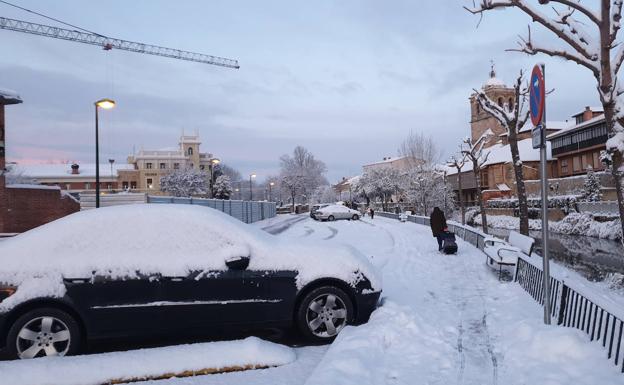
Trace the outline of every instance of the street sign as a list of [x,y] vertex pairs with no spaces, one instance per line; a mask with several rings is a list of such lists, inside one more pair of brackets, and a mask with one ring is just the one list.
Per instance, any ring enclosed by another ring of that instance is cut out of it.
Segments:
[[540,149],[544,142],[543,126],[540,123],[539,125],[535,127],[532,131],[532,145],[533,149]]
[[530,115],[532,123],[536,127],[541,124],[544,113],[545,105],[545,88],[543,72],[539,65],[535,65],[531,74],[529,87],[530,105]]

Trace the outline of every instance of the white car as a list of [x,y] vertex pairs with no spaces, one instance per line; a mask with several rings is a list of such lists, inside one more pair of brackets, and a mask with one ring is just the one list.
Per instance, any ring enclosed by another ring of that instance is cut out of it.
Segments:
[[339,219],[357,220],[360,219],[360,211],[354,210],[342,205],[331,205],[326,207],[325,207],[318,210],[315,215],[316,219],[323,220],[333,221]]

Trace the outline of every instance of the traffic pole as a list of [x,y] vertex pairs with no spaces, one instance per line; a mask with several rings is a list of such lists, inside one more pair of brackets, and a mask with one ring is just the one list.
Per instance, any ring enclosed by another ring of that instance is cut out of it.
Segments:
[[[544,305],[544,324],[551,325],[550,283],[549,252],[548,205],[548,185],[547,162],[546,124],[546,114],[545,101],[546,95],[544,86],[544,107],[542,117],[540,157],[541,169],[541,187],[542,209],[542,243],[543,273],[544,277],[543,281]],[[540,64],[543,78],[545,79],[545,64]]]

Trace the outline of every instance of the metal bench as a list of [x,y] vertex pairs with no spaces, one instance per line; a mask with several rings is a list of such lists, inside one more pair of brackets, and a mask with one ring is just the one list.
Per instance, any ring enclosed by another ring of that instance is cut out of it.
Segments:
[[535,242],[533,238],[521,234],[515,231],[511,231],[510,233],[508,242],[493,237],[485,238],[483,251],[486,255],[486,264],[491,267],[494,268],[498,267],[499,273],[499,281],[502,275],[503,266],[515,266],[517,263],[518,254],[521,253],[525,254],[530,257],[532,253]]

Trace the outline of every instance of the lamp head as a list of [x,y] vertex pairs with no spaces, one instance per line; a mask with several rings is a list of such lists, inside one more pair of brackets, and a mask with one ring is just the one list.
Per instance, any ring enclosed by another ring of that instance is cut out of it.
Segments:
[[256,174],[252,174],[251,173],[250,178],[256,178]]
[[215,165],[220,163],[220,159],[216,158],[214,158],[210,160],[211,163]]
[[111,108],[115,107],[115,101],[111,99],[105,98],[100,100],[99,100],[96,102],[95,103],[96,106],[101,108],[104,109],[113,109]]

